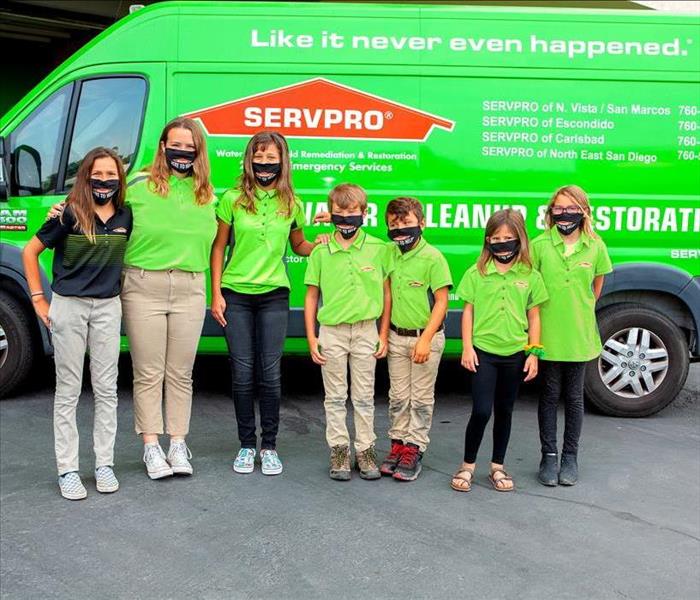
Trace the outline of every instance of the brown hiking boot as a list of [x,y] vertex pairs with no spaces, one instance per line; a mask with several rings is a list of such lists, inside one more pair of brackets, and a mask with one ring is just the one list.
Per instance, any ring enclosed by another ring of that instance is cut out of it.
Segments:
[[377,465],[377,458],[374,446],[372,446],[361,452],[356,452],[356,465],[360,473],[361,478],[371,480],[380,478],[381,474]]
[[351,479],[350,450],[348,445],[340,445],[331,447],[330,462],[330,472],[329,472],[331,479],[337,480],[346,481]]

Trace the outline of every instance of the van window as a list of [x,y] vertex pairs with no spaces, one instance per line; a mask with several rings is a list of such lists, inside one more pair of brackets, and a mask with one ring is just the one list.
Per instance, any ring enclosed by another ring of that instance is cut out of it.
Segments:
[[86,153],[97,146],[105,146],[116,151],[124,163],[127,170],[136,153],[142,119],[146,85],[145,81],[139,77],[115,77],[87,80],[82,83],[73,132],[70,142],[65,184],[64,189],[72,187],[80,162]]
[[48,194],[55,193],[63,138],[73,84],[68,84],[50,96],[12,133],[10,141],[12,169],[11,195],[22,196]]

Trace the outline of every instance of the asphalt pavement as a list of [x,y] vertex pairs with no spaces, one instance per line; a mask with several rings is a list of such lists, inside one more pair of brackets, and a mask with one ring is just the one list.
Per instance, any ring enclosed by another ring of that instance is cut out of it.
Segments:
[[[617,419],[587,411],[582,441],[580,483],[573,488],[546,488],[537,483],[538,447],[535,387],[527,387],[517,405],[506,464],[518,487],[514,494],[493,492],[487,479],[490,436],[484,438],[474,489],[466,494],[450,490],[450,475],[460,461],[470,403],[465,376],[453,362],[443,363],[431,438],[421,477],[412,484],[390,480],[335,482],[328,478],[320,373],[304,359],[286,359],[279,453],[286,468],[281,476],[236,475],[230,466],[237,447],[233,406],[228,394],[228,366],[221,357],[198,357],[191,435],[195,475],[152,482],[145,476],[139,441],[134,433],[128,359],[122,361],[115,471],[122,485],[118,493],[104,496],[95,491],[91,445],[92,403],[89,390],[84,392],[79,409],[81,471],[89,491],[87,500],[72,503],[59,497],[53,456],[51,376],[40,376],[20,396],[0,401],[0,595],[5,598],[375,599],[490,598],[548,599],[693,599],[700,598],[700,365],[692,365],[689,382],[679,397],[661,413],[645,419]],[[377,385],[376,428],[380,453],[387,450],[386,374],[383,367]]]

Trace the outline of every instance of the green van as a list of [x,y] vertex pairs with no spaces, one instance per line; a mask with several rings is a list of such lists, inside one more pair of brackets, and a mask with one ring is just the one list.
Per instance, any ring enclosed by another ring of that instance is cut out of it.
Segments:
[[[427,210],[427,238],[444,252],[457,281],[481,249],[483,227],[490,213],[508,205],[523,211],[532,236],[543,229],[543,211],[554,188],[576,182],[590,193],[597,230],[606,241],[616,269],[607,279],[597,310],[605,352],[587,368],[586,395],[601,411],[618,416],[647,416],[668,404],[683,387],[691,360],[700,357],[700,25],[696,18],[656,13],[454,6],[235,2],[163,2],[140,10],[113,25],[57,68],[0,120],[2,171],[0,195],[0,391],[7,395],[26,378],[37,356],[51,353],[50,335],[34,316],[20,260],[22,247],[43,221],[48,208],[70,190],[81,157],[97,144],[115,148],[133,173],[151,161],[164,122],[180,114],[199,119],[207,134],[215,187],[219,193],[235,183],[247,138],[261,129],[279,130],[290,139],[296,190],[304,201],[308,220],[323,207],[328,190],[341,181],[353,181],[368,189],[371,202],[367,224],[371,232],[384,237],[383,208],[397,194],[418,196]],[[293,283],[287,352],[306,352],[302,314],[305,259],[289,253],[286,262]],[[446,325],[449,355],[460,353],[460,304],[453,295]],[[221,330],[209,316],[202,332],[201,353],[225,352]],[[51,255],[45,252],[41,259],[48,290]]]

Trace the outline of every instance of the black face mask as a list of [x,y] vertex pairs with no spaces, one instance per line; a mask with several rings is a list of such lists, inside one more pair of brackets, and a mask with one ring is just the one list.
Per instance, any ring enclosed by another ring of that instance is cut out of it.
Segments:
[[[565,213],[563,214],[552,214],[552,218],[555,223],[557,228],[562,235],[567,236],[569,235],[579,228],[584,217],[583,213]],[[570,222],[565,225],[561,223],[563,221]]]
[[[252,165],[255,179],[260,185],[266,186],[276,179],[281,170],[281,163],[261,163],[253,162]],[[267,173],[270,175],[260,176],[259,173]]]
[[[491,253],[493,258],[498,262],[504,264],[510,263],[517,255],[520,249],[520,241],[516,239],[504,242],[492,243],[488,243],[488,248]],[[497,255],[496,252],[506,252],[509,254]]]
[[[359,215],[343,216],[332,213],[331,218],[332,223],[336,225],[336,230],[340,232],[341,236],[345,239],[351,239],[363,224],[363,216]],[[341,225],[345,227],[338,227]]]
[[[170,148],[165,148],[165,155],[169,165],[172,169],[180,173],[188,173],[192,171],[194,161],[197,155],[196,151],[189,151]],[[188,162],[180,162],[175,159],[184,159]]]
[[[105,205],[111,201],[119,189],[120,185],[119,179],[102,180],[94,178],[90,178],[90,184],[93,198],[96,203],[100,205]],[[106,189],[109,191],[105,192],[97,191],[97,189]]]
[[[402,253],[407,252],[413,248],[420,238],[422,234],[422,228],[419,226],[414,226],[410,227],[406,227],[393,229],[388,229],[388,236],[391,240],[395,241]],[[404,239],[400,240],[395,239],[402,236],[408,236]]]

